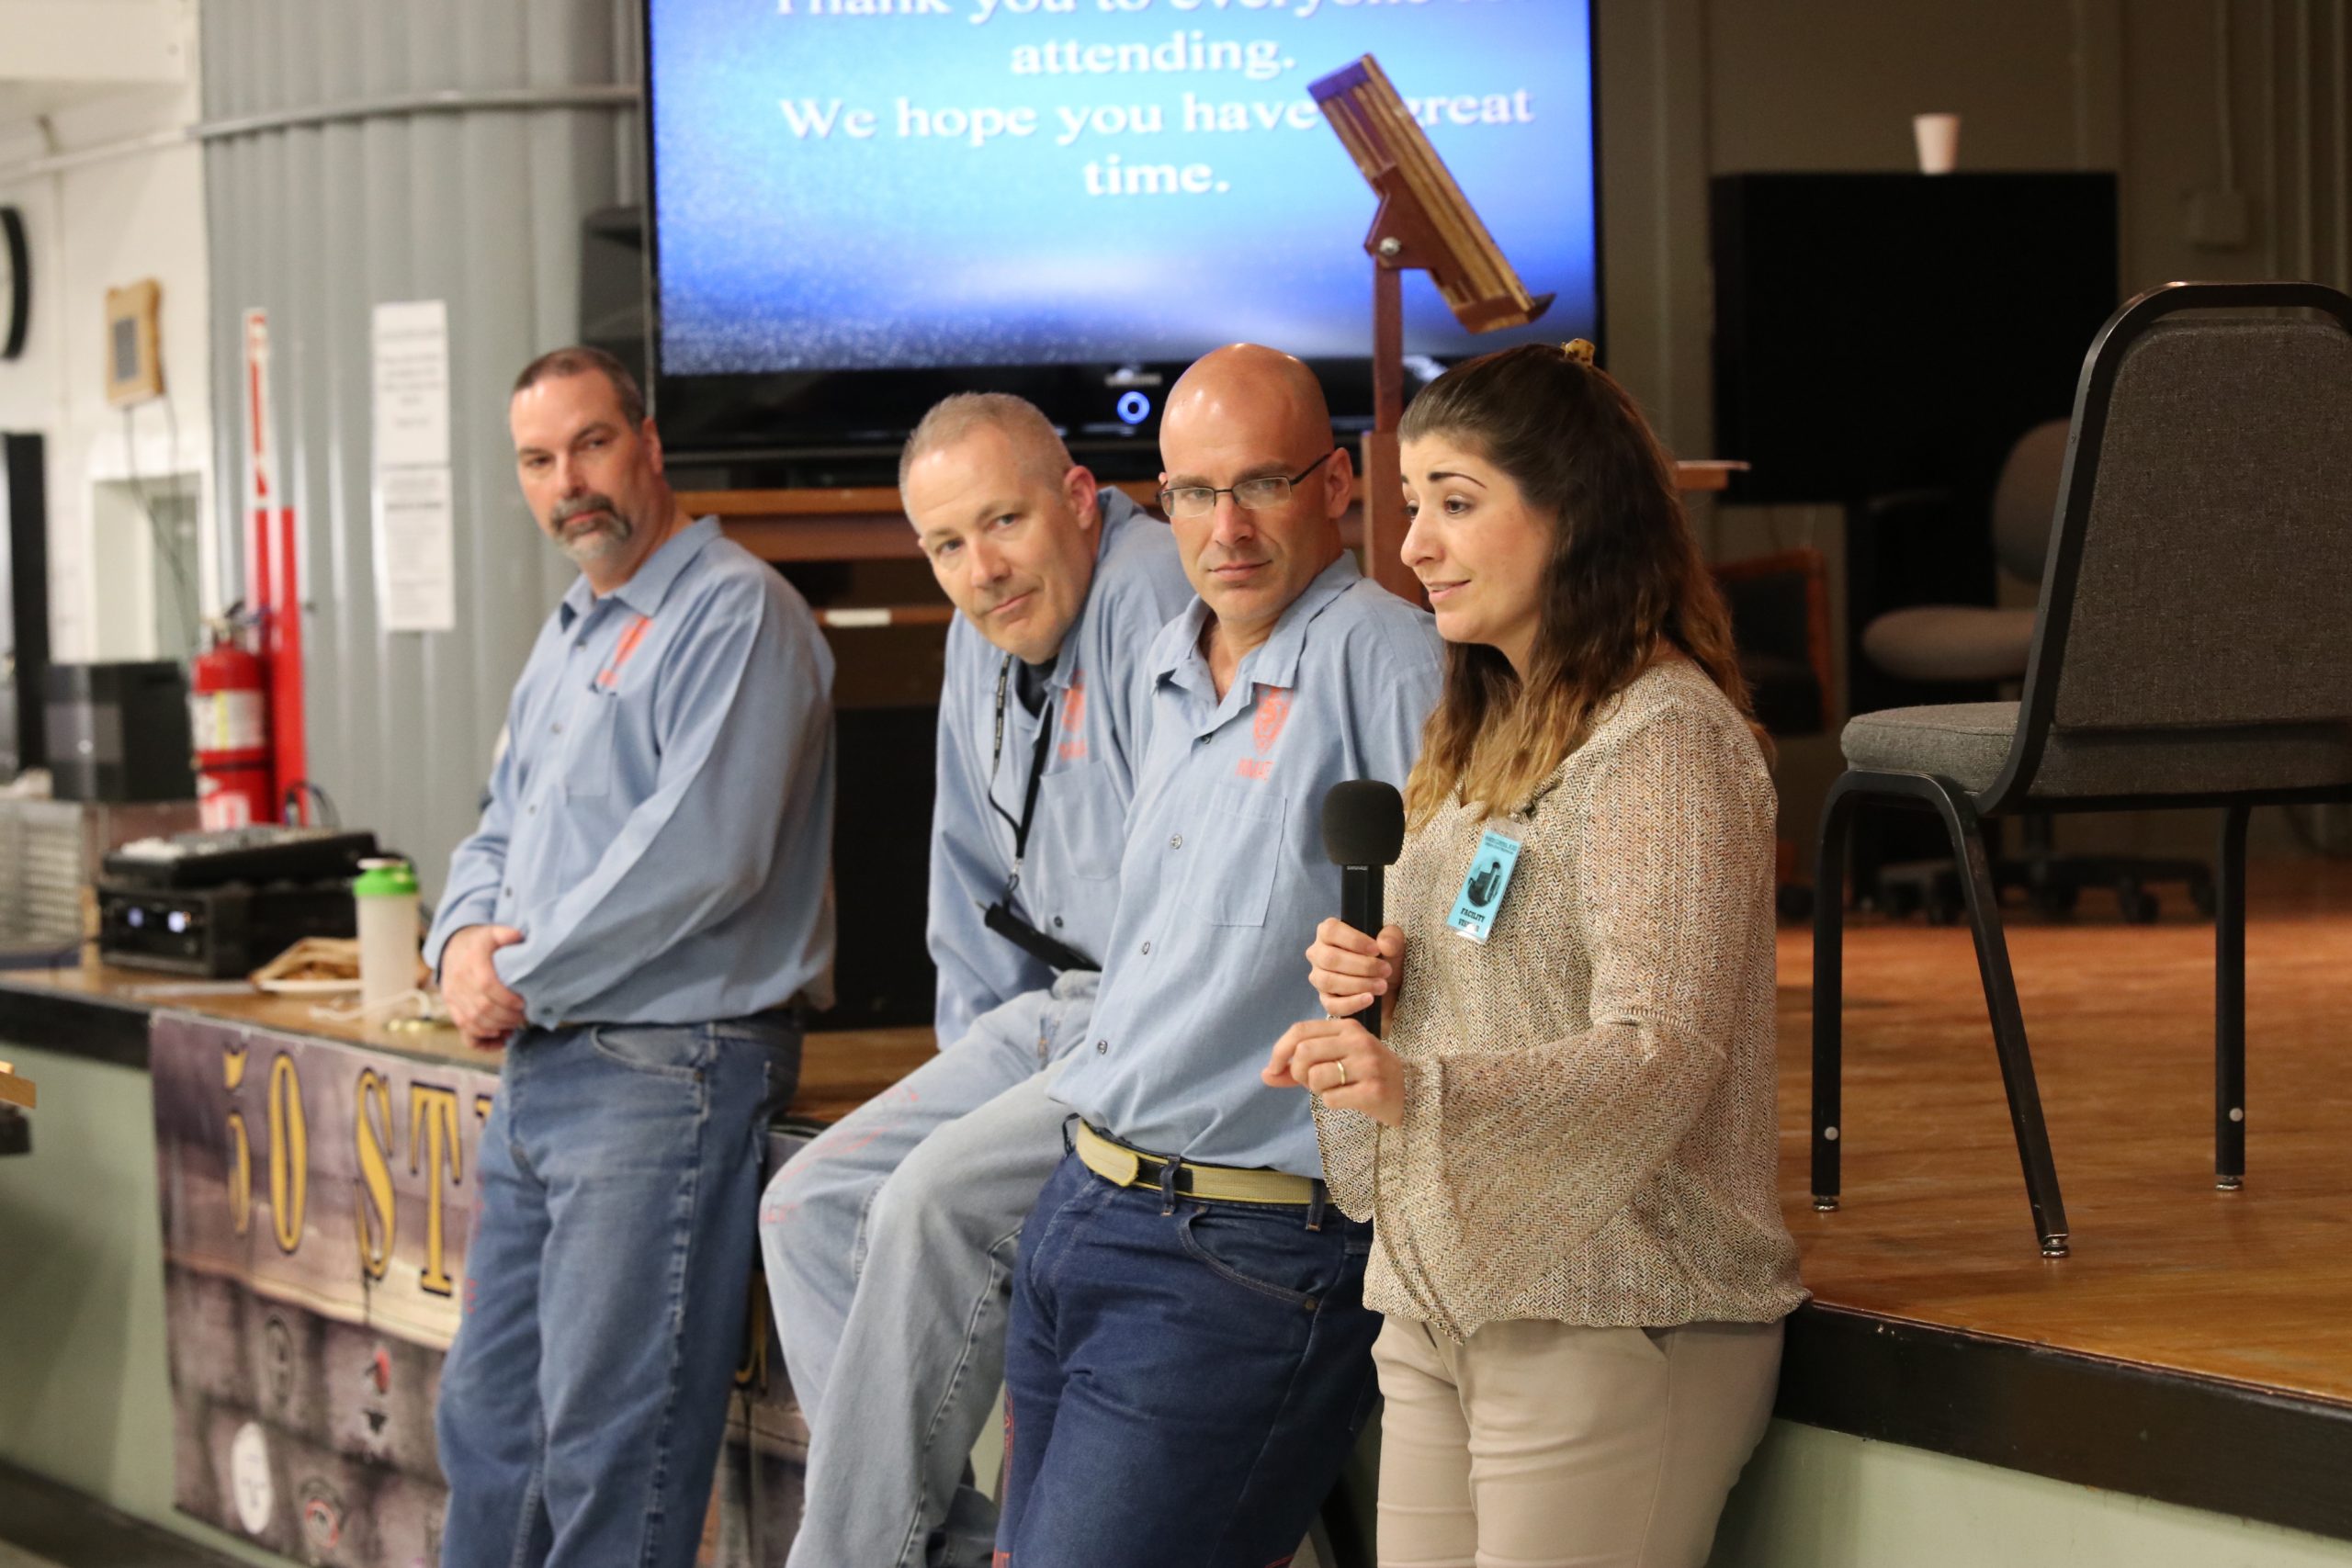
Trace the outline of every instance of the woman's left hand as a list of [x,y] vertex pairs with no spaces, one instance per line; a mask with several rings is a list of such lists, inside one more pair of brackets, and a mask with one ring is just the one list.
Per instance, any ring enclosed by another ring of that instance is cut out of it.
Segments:
[[1401,1126],[1404,1111],[1405,1077],[1399,1058],[1353,1018],[1315,1020],[1293,1025],[1277,1042],[1261,1077],[1271,1086],[1297,1085],[1319,1095],[1329,1106],[1359,1111],[1387,1126]]

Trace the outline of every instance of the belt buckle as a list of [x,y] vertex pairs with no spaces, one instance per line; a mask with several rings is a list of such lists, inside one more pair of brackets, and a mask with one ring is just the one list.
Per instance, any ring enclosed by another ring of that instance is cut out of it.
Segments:
[[1143,1178],[1141,1158],[1136,1152],[1114,1144],[1107,1152],[1116,1173],[1111,1178],[1119,1185],[1128,1187],[1149,1184]]
[[1099,1174],[1121,1187],[1132,1187],[1144,1184],[1141,1175],[1141,1157],[1134,1149],[1099,1134],[1094,1134],[1095,1153],[1110,1168],[1096,1168]]

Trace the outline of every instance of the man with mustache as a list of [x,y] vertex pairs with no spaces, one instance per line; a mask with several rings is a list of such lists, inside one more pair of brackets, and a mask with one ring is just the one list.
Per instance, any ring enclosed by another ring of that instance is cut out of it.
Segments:
[[1266,1089],[1259,1074],[1269,1043],[1316,1006],[1299,958],[1340,895],[1317,828],[1325,793],[1343,779],[1406,781],[1442,668],[1432,620],[1363,577],[1337,529],[1354,484],[1315,378],[1296,358],[1245,344],[1215,351],[1190,368],[1169,396],[1161,434],[1163,502],[1196,600],[1155,638],[1146,660],[1151,712],[1091,1035],[1053,1084],[1053,1098],[1073,1111],[1071,1151],[1052,1172],[1023,1232],[1006,1349],[1007,1477],[996,1561],[1012,1568],[1102,1564],[1259,1568],[1290,1560],[1371,1405],[1375,1316],[1361,1302],[1372,1231],[1329,1206],[1307,1101]]
[[927,942],[937,967],[937,1057],[821,1135],[779,1172],[763,1203],[761,1229],[783,1356],[812,1433],[801,1523],[790,1560],[795,1568],[910,1568],[989,1562],[995,1507],[963,1473],[1000,1382],[1006,1292],[1021,1223],[1059,1154],[1063,1111],[1046,1095],[1053,1066],[1084,1034],[1117,890],[1116,873],[1144,714],[1136,680],[1151,637],[1192,596],[1167,528],[1077,464],[1039,410],[1007,394],[957,394],[933,409],[910,437],[900,461],[901,497],[937,581],[961,613],[949,631],[940,712]]
[[443,1368],[435,1425],[448,1494],[442,1563],[686,1566],[697,1550],[744,1319],[764,1129],[797,1084],[803,1010],[829,1001],[833,929],[828,874],[832,802],[831,660],[803,600],[775,570],[683,511],[665,479],[662,445],[634,380],[610,355],[571,347],[536,359],[515,380],[509,417],[523,492],[538,525],[582,570],[543,628],[515,689],[480,828],[458,847],[426,948],[457,1025],[473,1045],[504,1051],[498,1094],[481,1138],[460,1327]]

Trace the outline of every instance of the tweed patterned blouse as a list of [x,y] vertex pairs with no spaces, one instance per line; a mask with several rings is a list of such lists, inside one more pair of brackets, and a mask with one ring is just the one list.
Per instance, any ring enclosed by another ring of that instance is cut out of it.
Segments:
[[1735,709],[1697,666],[1677,659],[1648,669],[1607,706],[1587,739],[1509,821],[1523,840],[1488,942],[1477,944],[1445,925],[1487,823],[1455,803],[1412,833],[1386,880],[1387,916],[1408,934],[1404,987],[1385,1036],[1407,1066],[1402,1127],[1315,1104],[1332,1199],[1351,1216],[1376,1222],[1366,1304],[1463,1340],[1486,1323],[1521,1318],[1614,1326],[1780,1319],[1805,1297],[1777,1199],[1773,868],[1774,791],[1755,740]]

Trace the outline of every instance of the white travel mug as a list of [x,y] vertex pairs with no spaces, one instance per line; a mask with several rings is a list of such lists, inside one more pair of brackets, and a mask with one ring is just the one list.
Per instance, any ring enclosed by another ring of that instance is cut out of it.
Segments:
[[370,859],[361,861],[361,874],[352,883],[357,913],[362,1009],[370,1012],[415,988],[419,959],[418,886],[413,867],[400,859]]

